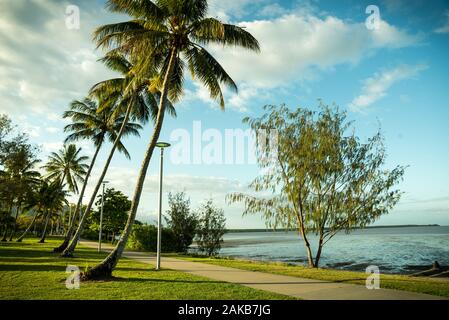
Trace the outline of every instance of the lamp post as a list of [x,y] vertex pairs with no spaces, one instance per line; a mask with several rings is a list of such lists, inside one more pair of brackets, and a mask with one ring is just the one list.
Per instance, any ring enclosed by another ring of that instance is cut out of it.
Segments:
[[105,185],[110,182],[106,181],[103,181],[102,196],[101,200],[100,219],[99,237],[98,252],[101,252],[102,234],[102,229],[103,215],[104,203],[104,199]]
[[158,221],[157,242],[157,249],[156,266],[156,270],[160,270],[161,250],[161,233],[162,225],[161,227],[162,211],[162,193],[163,171],[163,165],[164,153],[164,149],[170,147],[170,144],[165,142],[157,142],[156,147],[160,148],[161,152],[160,157],[160,171],[159,192],[159,204]]

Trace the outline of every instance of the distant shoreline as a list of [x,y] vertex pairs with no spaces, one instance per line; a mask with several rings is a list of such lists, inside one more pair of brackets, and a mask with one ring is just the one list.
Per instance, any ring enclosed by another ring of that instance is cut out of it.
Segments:
[[[253,232],[279,232],[292,231],[296,231],[296,229],[292,229],[280,228],[278,229],[228,229],[227,228],[226,233],[234,233]],[[418,227],[439,227],[442,225],[437,224],[417,225],[411,224],[407,224],[409,225],[393,225],[373,226],[369,226],[363,229],[374,229],[393,228],[397,228]],[[362,228],[360,228],[354,228],[354,230],[358,230]]]

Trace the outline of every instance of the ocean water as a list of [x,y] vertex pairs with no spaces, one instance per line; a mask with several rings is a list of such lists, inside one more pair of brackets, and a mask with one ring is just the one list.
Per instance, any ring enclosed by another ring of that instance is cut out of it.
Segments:
[[[421,226],[419,227],[378,228],[371,228],[363,230],[355,230],[349,234],[339,233],[324,246],[320,263],[320,267],[364,271],[368,265],[377,265],[382,273],[413,273],[431,265],[434,261],[438,261],[440,265],[449,266],[449,226]],[[306,264],[307,260],[306,253],[302,240],[297,233],[293,232],[279,231],[275,232],[261,232],[229,233],[224,236],[224,243],[220,252],[220,256],[228,256],[254,260],[271,261],[278,261],[296,264]],[[316,237],[310,236],[312,247],[315,251]]]

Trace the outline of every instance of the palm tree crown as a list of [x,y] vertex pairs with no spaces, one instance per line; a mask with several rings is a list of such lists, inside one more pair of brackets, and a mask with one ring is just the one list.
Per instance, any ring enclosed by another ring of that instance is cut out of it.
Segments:
[[87,156],[81,156],[80,154],[82,149],[73,144],[65,145],[62,149],[57,152],[52,152],[49,157],[47,164],[42,167],[48,172],[47,178],[51,180],[59,180],[61,185],[66,182],[70,191],[73,192],[78,193],[78,182],[82,182],[84,179],[88,165],[83,163],[89,159]]
[[236,84],[223,68],[203,46],[212,43],[226,45],[238,46],[256,51],[260,50],[258,42],[253,36],[242,28],[234,25],[223,23],[216,19],[206,17],[208,6],[207,0],[158,0],[154,1],[144,0],[109,0],[107,6],[111,11],[125,13],[132,16],[135,20],[101,26],[94,32],[94,38],[99,46],[105,47],[128,55],[137,61],[130,71],[136,75],[136,80],[140,84],[142,79],[152,75],[150,90],[162,90],[164,78],[169,73],[168,94],[171,101],[175,102],[181,97],[183,90],[184,70],[187,66],[193,79],[199,79],[209,90],[211,97],[218,100],[223,109],[225,104],[220,84],[222,83],[237,91]]
[[[118,131],[119,131],[123,123],[123,117],[114,117],[112,113],[107,109],[100,110],[100,109],[96,101],[90,98],[86,98],[82,101],[75,100],[70,105],[70,110],[64,112],[63,117],[72,119],[72,123],[63,128],[65,132],[71,132],[64,141],[67,143],[77,141],[81,139],[87,139],[92,141],[96,147],[100,147],[102,145],[106,138],[112,143],[116,140]],[[127,122],[123,135],[125,136],[129,135],[140,136],[138,131],[142,128],[140,124]],[[131,158],[127,150],[120,140],[117,147],[120,152],[124,153],[127,158]]]

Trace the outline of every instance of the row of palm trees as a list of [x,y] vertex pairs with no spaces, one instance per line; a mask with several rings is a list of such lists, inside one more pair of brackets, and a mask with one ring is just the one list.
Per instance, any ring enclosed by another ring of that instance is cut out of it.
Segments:
[[94,85],[85,100],[72,102],[70,111],[65,112],[64,117],[71,118],[73,122],[65,128],[70,134],[65,141],[91,140],[96,148],[86,172],[75,211],[76,216],[82,208],[82,199],[98,154],[106,139],[112,142],[112,147],[86,207],[82,209],[81,217],[77,226],[73,222],[69,227],[62,244],[54,250],[64,257],[72,256],[80,237],[86,220],[116,149],[129,156],[121,140],[126,135],[139,135],[138,130],[151,119],[153,124],[153,131],[148,143],[138,176],[126,225],[121,237],[114,249],[103,261],[83,274],[84,281],[111,276],[122,254],[134,223],[148,167],[162,128],[165,114],[176,115],[174,105],[182,97],[184,85],[184,73],[187,69],[195,80],[199,81],[209,90],[211,97],[218,101],[223,110],[225,105],[221,85],[224,84],[237,91],[237,85],[210,53],[206,50],[205,46],[213,43],[225,46],[237,46],[259,52],[259,45],[256,39],[241,27],[223,23],[214,18],[206,17],[208,6],[207,0],[109,0],[106,5],[109,10],[130,15],[133,20],[101,26],[94,31],[94,39],[99,47],[108,50],[102,61],[107,67],[119,73],[121,77],[107,80]]
[[[43,218],[45,222],[40,242],[44,242],[49,222],[54,216],[60,213],[67,202],[66,198],[69,192],[77,192],[79,183],[83,181],[87,166],[84,162],[89,158],[80,154],[81,150],[71,143],[58,152],[51,153],[47,163],[41,167],[48,173],[43,177],[36,168],[41,161],[36,159],[31,146],[26,143],[21,143],[17,149],[9,153],[0,172],[0,179],[2,184],[1,197],[3,205],[8,203],[9,209],[5,216],[11,221],[5,221],[2,241],[6,241],[10,225],[12,227],[9,239],[11,241],[16,233],[18,216],[21,212],[33,210],[35,214],[31,223],[23,234],[16,240],[21,241],[29,231],[38,218]],[[15,217],[11,216],[15,209]],[[67,184],[69,190],[64,190]]]

